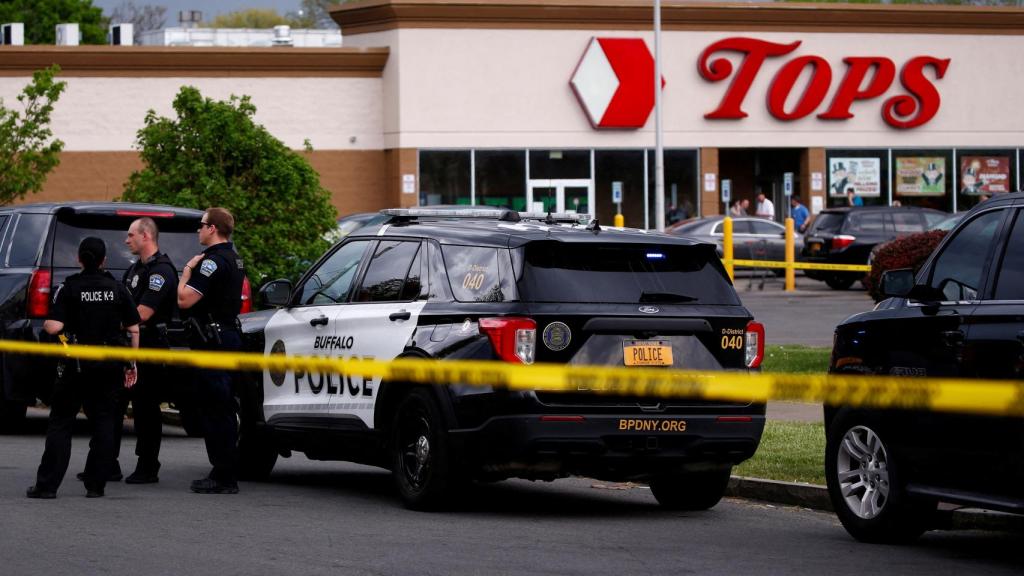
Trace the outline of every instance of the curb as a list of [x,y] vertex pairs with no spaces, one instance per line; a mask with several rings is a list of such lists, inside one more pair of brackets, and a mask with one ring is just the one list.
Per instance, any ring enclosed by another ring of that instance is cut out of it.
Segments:
[[[732,476],[726,491],[726,496],[800,507],[826,512],[833,512],[833,507],[825,486],[736,476]],[[1024,532],[1024,516],[988,510],[940,505],[935,529],[944,530],[978,530]]]

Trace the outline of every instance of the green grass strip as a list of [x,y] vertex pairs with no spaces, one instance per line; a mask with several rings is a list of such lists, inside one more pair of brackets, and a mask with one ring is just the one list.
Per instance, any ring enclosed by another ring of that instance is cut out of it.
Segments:
[[765,350],[765,357],[762,364],[762,371],[766,373],[827,373],[831,352],[831,348],[812,347],[797,345],[766,345]]
[[792,482],[801,482],[824,485],[824,459],[825,437],[823,424],[818,422],[802,422],[768,421],[759,447],[754,457],[734,469],[734,475]]

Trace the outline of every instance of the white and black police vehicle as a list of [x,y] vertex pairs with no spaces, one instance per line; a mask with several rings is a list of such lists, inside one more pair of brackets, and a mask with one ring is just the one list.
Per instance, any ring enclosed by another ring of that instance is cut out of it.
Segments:
[[[578,217],[532,216],[501,209],[418,209],[388,210],[386,223],[362,229],[337,244],[307,271],[295,287],[283,279],[265,284],[257,299],[270,309],[241,316],[246,348],[264,353],[388,359],[486,360],[523,364],[544,363],[742,371],[757,370],[764,355],[764,329],[742,305],[711,243],[637,230],[604,227]],[[596,395],[591,391],[551,392],[469,387],[456,382],[433,386],[349,376],[266,371],[246,377],[240,389],[241,412],[240,451],[243,476],[266,479],[279,456],[303,451],[310,459],[351,461],[391,469],[403,501],[411,508],[431,508],[450,503],[459,486],[471,481],[494,481],[515,477],[538,480],[580,475],[611,481],[645,481],[661,505],[682,510],[714,507],[724,493],[732,467],[755,454],[764,427],[764,404]]]

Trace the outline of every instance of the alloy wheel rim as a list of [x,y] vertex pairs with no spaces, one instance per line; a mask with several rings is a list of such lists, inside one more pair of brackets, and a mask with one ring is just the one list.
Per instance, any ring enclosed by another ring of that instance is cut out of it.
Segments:
[[430,471],[432,453],[430,439],[430,426],[425,416],[421,414],[416,414],[407,432],[403,437],[401,462],[405,477],[409,485],[417,489],[422,487]]
[[840,490],[846,506],[859,518],[867,520],[875,518],[883,512],[889,500],[890,487],[889,472],[889,458],[884,444],[879,436],[867,426],[855,426],[847,431],[839,445],[836,472]]

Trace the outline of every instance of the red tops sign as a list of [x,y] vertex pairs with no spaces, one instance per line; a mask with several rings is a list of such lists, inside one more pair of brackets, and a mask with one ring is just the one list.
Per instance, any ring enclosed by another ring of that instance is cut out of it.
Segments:
[[[710,82],[719,82],[734,77],[718,107],[704,117],[710,119],[741,119],[748,115],[742,108],[746,95],[766,59],[788,55],[801,45],[800,41],[782,44],[748,38],[727,38],[708,46],[698,60],[699,74]],[[820,109],[832,83],[833,71],[828,62],[820,56],[806,55],[793,58],[786,62],[773,78],[767,97],[767,107],[772,116],[783,121],[799,120]],[[905,93],[892,96],[882,102],[881,113],[885,121],[894,128],[909,129],[923,125],[934,117],[940,106],[941,98],[933,82],[943,78],[951,60],[927,56],[918,56],[906,61],[900,70],[899,81]],[[872,100],[884,94],[892,85],[896,76],[896,65],[891,59],[879,56],[856,56],[844,58],[846,71],[831,101],[816,117],[826,120],[845,120],[854,116],[850,109],[855,102]],[[793,108],[787,111],[785,104],[804,68],[811,68],[810,80]],[[738,52],[744,57],[734,75],[734,65],[726,58],[711,59],[718,52]]]

